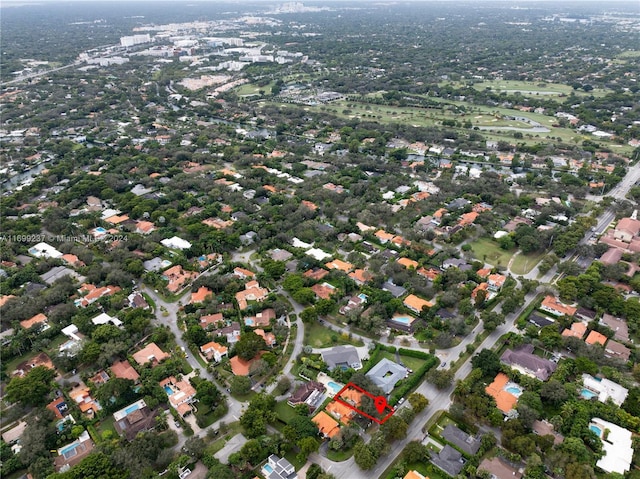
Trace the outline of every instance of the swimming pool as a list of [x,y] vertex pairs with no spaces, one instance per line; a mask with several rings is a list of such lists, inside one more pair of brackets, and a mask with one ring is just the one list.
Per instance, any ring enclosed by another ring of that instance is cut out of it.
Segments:
[[65,458],[69,458],[75,456],[77,453],[76,449],[78,445],[79,444],[71,444],[67,446],[64,446],[66,447],[60,449],[60,454],[64,456]]
[[103,234],[107,232],[107,230],[103,227],[97,227],[93,230],[97,233]]
[[510,386],[505,389],[505,390],[510,393],[516,396],[517,396],[523,393],[522,389],[517,386]]
[[137,403],[135,403],[125,408],[125,412],[127,415],[139,409],[139,404]]
[[168,385],[166,385],[165,384],[164,389],[167,394],[168,395],[172,395],[174,392],[172,388]]
[[594,424],[590,424],[589,427],[589,429],[595,433],[598,437],[602,437],[602,429]]
[[414,318],[406,316],[395,316],[391,319],[395,322],[407,325],[411,324]]
[[585,388],[583,388],[580,393],[581,396],[586,399],[591,399],[594,397],[598,397],[599,395]]
[[326,384],[333,389],[335,393],[338,393],[342,388],[340,385],[332,381],[330,381]]
[[249,326],[253,326],[254,324],[254,320],[251,318],[245,318],[245,325]]
[[269,474],[273,472],[273,468],[268,464],[266,464],[263,466],[263,470],[267,472]]
[[366,301],[368,298],[368,296],[366,294],[362,293],[361,292],[358,296],[362,301]]

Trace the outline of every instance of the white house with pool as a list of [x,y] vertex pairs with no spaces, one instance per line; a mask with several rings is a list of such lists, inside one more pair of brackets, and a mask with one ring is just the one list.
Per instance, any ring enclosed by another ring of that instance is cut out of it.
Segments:
[[596,466],[606,472],[610,473],[615,472],[622,475],[630,470],[634,451],[632,445],[632,433],[624,428],[599,418],[594,417],[589,425],[589,429],[597,435],[602,440],[604,456],[596,462]]
[[583,387],[580,393],[581,397],[585,399],[592,399],[593,397],[597,397],[599,401],[605,403],[609,399],[618,406],[621,406],[625,401],[628,394],[628,389],[616,383],[605,378],[597,378],[585,373],[582,375],[583,381]]

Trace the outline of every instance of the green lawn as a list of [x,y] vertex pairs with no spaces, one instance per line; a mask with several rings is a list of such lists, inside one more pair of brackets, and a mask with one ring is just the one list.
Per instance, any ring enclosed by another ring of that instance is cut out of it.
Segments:
[[343,462],[353,456],[354,448],[347,449],[343,449],[336,451],[332,449],[328,448],[327,451],[327,458],[332,461],[339,462]]
[[474,255],[479,261],[483,261],[492,265],[506,267],[515,252],[515,250],[508,251],[504,250],[493,240],[486,238],[481,238],[469,244],[471,247]]
[[[421,366],[425,364],[426,360],[418,358],[400,355],[400,359],[405,366],[410,369],[414,371],[418,370]],[[396,354],[386,351],[382,351],[382,357],[383,357],[395,362],[396,360]]]
[[539,262],[544,256],[546,252],[538,252],[536,253],[532,253],[525,255],[521,253],[515,257],[511,267],[512,272],[519,275],[523,275],[529,273]]
[[283,422],[287,424],[294,418],[298,415],[294,409],[294,408],[288,405],[286,401],[283,401],[276,403],[275,410],[277,417]]
[[325,348],[340,345],[348,345],[361,346],[364,344],[361,341],[354,338],[350,340],[347,335],[329,329],[316,322],[309,324],[305,324],[304,344],[310,345],[315,348]]
[[[239,422],[233,422],[228,425],[228,432],[224,436],[217,439],[209,444],[206,449],[206,454],[213,455],[219,451],[225,446],[226,442],[234,436],[240,432],[243,432]],[[205,434],[205,441],[207,437]]]

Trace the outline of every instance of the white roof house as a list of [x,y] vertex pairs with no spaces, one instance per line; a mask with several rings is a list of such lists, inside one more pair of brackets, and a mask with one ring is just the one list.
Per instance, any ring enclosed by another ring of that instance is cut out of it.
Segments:
[[330,258],[332,256],[331,255],[318,248],[312,248],[305,252],[308,255],[319,261]]
[[181,238],[174,236],[174,237],[162,240],[161,243],[164,246],[171,249],[188,249],[192,247],[191,243]]
[[595,378],[588,374],[582,374],[583,382],[583,386],[587,389],[598,394],[598,400],[603,403],[610,399],[618,406],[621,406],[624,402],[628,393],[628,389],[616,383],[605,378],[599,379],[600,378]]
[[44,242],[41,242],[28,249],[30,254],[36,257],[41,258],[41,257],[58,259],[57,258],[62,258],[63,254],[52,246]]
[[[603,445],[604,456],[595,465],[606,472],[615,472],[620,474],[624,474],[630,470],[634,451],[632,447],[632,433],[624,428],[599,418],[594,417],[588,427],[599,436]],[[607,438],[604,440],[605,431]]]
[[102,313],[91,320],[94,325],[102,325],[110,323],[118,327],[122,327],[123,323],[118,318],[112,317],[106,313]]
[[77,335],[78,331],[78,327],[74,324],[72,324],[62,329],[61,332],[68,337],[74,340],[79,340],[83,339],[81,337]]

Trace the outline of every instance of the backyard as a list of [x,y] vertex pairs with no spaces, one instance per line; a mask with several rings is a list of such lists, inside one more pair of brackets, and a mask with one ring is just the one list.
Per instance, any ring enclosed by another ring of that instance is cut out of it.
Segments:
[[305,324],[304,344],[310,345],[314,348],[326,348],[339,345],[346,345],[363,346],[362,341],[354,338],[349,339],[348,335],[330,329],[317,322],[314,322],[310,324]]

